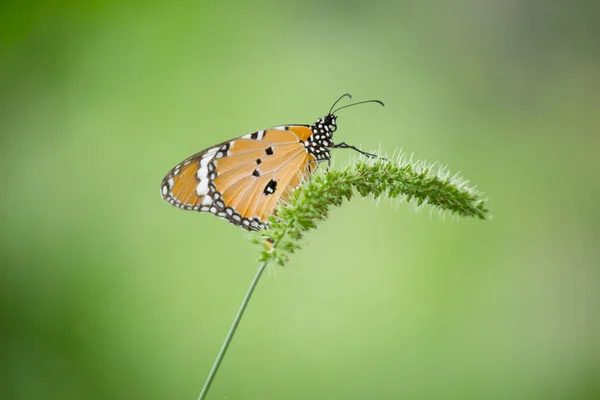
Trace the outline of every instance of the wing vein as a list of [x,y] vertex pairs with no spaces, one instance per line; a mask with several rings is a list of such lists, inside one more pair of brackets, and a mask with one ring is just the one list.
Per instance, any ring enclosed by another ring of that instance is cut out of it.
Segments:
[[[299,155],[301,155],[304,150],[303,148],[295,154],[286,162],[280,166],[277,170],[273,172],[273,177],[270,179],[274,179],[276,176],[278,171],[283,168],[291,162]],[[253,182],[246,190],[246,191],[242,197],[238,202],[238,204],[241,204],[245,198],[248,194],[248,193],[254,186],[256,182]],[[285,190],[285,187],[281,189]]]

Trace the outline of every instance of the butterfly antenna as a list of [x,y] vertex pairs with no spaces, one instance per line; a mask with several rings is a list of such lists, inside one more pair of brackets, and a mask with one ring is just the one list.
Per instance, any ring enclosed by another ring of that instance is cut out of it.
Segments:
[[330,109],[329,114],[332,114],[332,112],[331,112],[338,102],[344,98],[345,97],[352,98],[351,94],[347,93],[345,93],[336,100]]
[[334,114],[340,110],[345,108],[361,104],[370,103],[377,103],[381,105],[382,106],[384,106],[384,103],[382,101],[376,100],[365,100],[367,101],[363,101],[343,106],[338,108],[332,112],[330,112],[330,114]]

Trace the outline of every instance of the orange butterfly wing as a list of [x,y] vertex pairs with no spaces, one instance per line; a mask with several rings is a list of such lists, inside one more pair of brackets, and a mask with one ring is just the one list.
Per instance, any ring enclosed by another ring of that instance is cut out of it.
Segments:
[[312,133],[309,127],[304,125],[290,125],[256,132],[209,148],[188,158],[171,170],[164,179],[161,186],[161,193],[166,200],[173,205],[185,209],[210,212],[246,229],[255,230],[265,227],[269,217],[280,202],[288,198],[294,188],[298,186],[302,178],[312,173],[316,158],[305,149],[304,142]]

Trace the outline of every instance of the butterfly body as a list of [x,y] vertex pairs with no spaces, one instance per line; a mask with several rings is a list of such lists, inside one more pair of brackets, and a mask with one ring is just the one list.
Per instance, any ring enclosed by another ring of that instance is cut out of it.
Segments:
[[[311,125],[286,125],[258,131],[218,144],[202,151],[186,159],[170,170],[161,183],[161,196],[172,205],[183,209],[211,213],[247,230],[259,230],[267,227],[269,215],[273,215],[276,206],[287,199],[295,188],[318,167],[318,162],[330,160],[330,149],[336,147],[331,137],[337,128],[336,117],[332,111]],[[351,147],[344,144],[339,147]]]

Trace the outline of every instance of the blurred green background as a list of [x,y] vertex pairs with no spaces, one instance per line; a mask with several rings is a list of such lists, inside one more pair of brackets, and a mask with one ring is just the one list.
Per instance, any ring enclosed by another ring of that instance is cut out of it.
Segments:
[[[263,277],[209,395],[213,399],[590,399],[600,395],[599,263],[600,33],[597,2],[519,1],[326,1],[270,2],[86,2],[3,2],[0,8],[0,163],[4,176],[0,218],[2,229],[0,248],[1,399],[195,399],[257,266],[258,250],[243,231],[213,216],[176,210],[161,199],[158,186],[165,173],[180,160],[214,143],[263,128],[286,123],[312,123],[342,93],[351,92],[356,100],[379,98],[387,107],[361,106],[341,112],[336,140],[391,152],[400,147],[418,159],[438,160],[474,183],[489,196],[494,220],[483,221],[429,218],[429,208],[414,214],[410,206],[357,200],[335,210],[284,268],[274,268]],[[351,156],[346,150],[334,152],[337,166]]]

